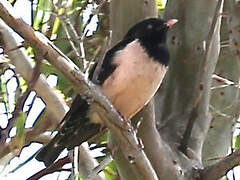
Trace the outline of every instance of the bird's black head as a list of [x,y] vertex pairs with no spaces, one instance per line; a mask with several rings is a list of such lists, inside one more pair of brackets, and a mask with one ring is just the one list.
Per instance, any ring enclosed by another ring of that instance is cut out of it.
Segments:
[[174,25],[177,21],[176,19],[172,19],[167,21],[160,19],[155,18],[151,18],[142,21],[133,26],[128,32],[123,39],[127,39],[131,41],[135,40],[139,40],[139,41],[150,57],[164,65],[167,66],[169,62],[169,53],[166,44],[167,30]]
[[157,41],[161,43],[165,43],[166,41],[166,34],[168,29],[178,21],[176,19],[172,19],[168,21],[166,21],[162,19],[155,18],[151,18],[142,21],[139,23],[138,23],[131,28],[125,36],[125,39],[135,39],[146,40]]

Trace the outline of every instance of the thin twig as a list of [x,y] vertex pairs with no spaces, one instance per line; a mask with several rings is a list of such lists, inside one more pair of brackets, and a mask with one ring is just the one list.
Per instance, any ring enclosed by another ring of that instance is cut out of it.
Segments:
[[230,80],[215,74],[212,75],[212,79],[213,79],[221,83],[225,83],[222,85],[211,87],[211,91],[212,90],[223,88],[230,87],[228,86],[234,87],[239,89],[240,88],[240,84],[238,83],[236,83]]
[[209,105],[209,107],[212,111],[218,115],[228,119],[230,119],[234,117],[230,115],[224,113],[219,110],[218,110],[214,107],[211,105]]
[[107,156],[104,160],[100,162],[100,164],[93,169],[91,173],[91,174],[88,175],[86,179],[87,180],[91,180],[95,178],[98,174],[100,172],[110,163],[111,163],[113,159],[112,160],[112,156],[108,155],[110,156]]
[[85,72],[87,67],[88,61],[86,59],[85,51],[83,42],[85,37],[88,32],[89,31],[85,31],[82,35],[80,39],[80,40],[79,44],[81,53],[81,57],[83,61],[83,72]]
[[48,174],[53,173],[59,171],[67,171],[71,172],[71,169],[63,169],[62,167],[66,164],[70,163],[71,161],[70,157],[68,156],[67,156],[63,158],[58,160],[58,161],[48,168],[46,168],[38,172],[27,179],[28,180],[34,180],[39,179],[44,176]]
[[224,83],[228,85],[232,85],[236,84],[232,81],[218,75],[214,74],[212,75],[212,79],[213,79],[219,82]]
[[79,167],[78,166],[79,162],[78,164],[79,150],[79,146],[76,146],[73,150],[73,172],[75,180],[78,180],[79,173],[78,169]]
[[[61,8],[57,7],[57,4],[54,4],[54,8],[55,12],[51,12],[60,19],[66,34],[67,38],[68,40],[69,38],[69,42],[74,51],[78,58],[80,57],[80,55],[77,49],[80,48],[75,46],[75,43],[78,39],[78,35],[76,36],[77,33],[76,32],[72,30],[70,21],[66,14],[59,15],[57,12],[59,8],[60,9]],[[71,37],[71,34],[75,35],[75,37]],[[70,33],[68,26],[69,28],[70,26],[71,31]]]
[[74,51],[77,56],[77,58],[80,58],[81,57],[78,51],[78,49],[75,45],[74,41],[72,40],[73,38],[71,36],[66,24],[67,23],[63,21],[63,18],[59,18],[62,20],[62,24],[65,31],[66,35],[69,40],[69,42]]
[[4,52],[0,53],[2,56],[2,54],[6,54],[12,51],[16,50],[20,48],[23,48],[24,46],[25,45],[20,45],[16,47],[8,50],[6,51],[2,51]]
[[236,98],[235,99],[232,103],[221,110],[221,111],[225,111],[231,108],[232,108],[236,109],[234,111],[235,115],[232,116],[232,119],[234,116],[236,120],[239,118],[237,118],[239,115],[239,110],[238,108],[240,103],[239,94],[240,85],[238,81],[238,83],[234,83],[234,82],[224,78],[218,76],[218,78],[215,74],[215,77],[217,81],[226,83],[226,85],[218,86],[217,86],[212,89],[217,89],[227,87],[231,87],[229,86],[237,88],[236,94]]
[[[81,58],[83,60],[81,61],[80,61],[83,68],[84,70],[85,68],[86,61],[85,57],[85,53],[84,49],[85,48],[81,49],[81,39],[83,39],[83,37],[80,37],[74,27],[71,23],[69,17],[65,14],[59,15],[56,13],[54,13],[61,21],[62,24],[66,34],[68,40],[69,39],[70,44],[73,49],[73,50],[77,56],[77,58]],[[60,7],[57,7],[57,5],[54,6],[56,12],[57,10]],[[81,56],[78,50],[80,48]],[[78,42],[80,39],[80,43]],[[84,35],[85,37],[85,34]]]

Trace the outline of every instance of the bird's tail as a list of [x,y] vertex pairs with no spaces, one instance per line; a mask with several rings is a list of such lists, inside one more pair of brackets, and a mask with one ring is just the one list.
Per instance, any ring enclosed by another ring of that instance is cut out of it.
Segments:
[[46,166],[50,166],[57,158],[62,151],[66,148],[68,149],[72,149],[76,146],[81,144],[89,139],[95,135],[100,131],[101,127],[101,125],[91,123],[88,114],[90,106],[86,100],[82,98],[78,95],[74,100],[70,109],[61,122],[62,126],[58,133],[57,134],[47,145],[42,148],[36,157],[37,160],[42,161],[44,162]]
[[60,154],[64,149],[66,147],[62,146],[58,145],[59,146],[55,146],[55,144],[54,144],[59,137],[57,137],[57,134],[47,145],[43,147],[37,155],[36,158],[39,161],[43,161],[46,167],[48,167],[57,159]]

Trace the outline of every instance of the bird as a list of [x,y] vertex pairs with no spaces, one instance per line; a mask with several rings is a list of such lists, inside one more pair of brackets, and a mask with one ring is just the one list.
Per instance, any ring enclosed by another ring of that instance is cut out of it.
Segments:
[[[138,23],[131,27],[122,40],[105,53],[100,70],[96,79],[94,82],[113,105],[124,119],[130,119],[148,103],[157,91],[167,71],[170,57],[166,42],[168,29],[177,23],[178,19],[171,19],[167,21],[159,18],[148,18]],[[94,108],[88,101],[79,95],[77,95],[72,104],[70,109],[62,120],[62,126],[56,135],[47,145],[43,147],[37,155],[36,159],[44,162],[47,167],[51,165],[65,148],[72,149],[76,146],[81,144],[101,131],[101,115],[95,113]]]

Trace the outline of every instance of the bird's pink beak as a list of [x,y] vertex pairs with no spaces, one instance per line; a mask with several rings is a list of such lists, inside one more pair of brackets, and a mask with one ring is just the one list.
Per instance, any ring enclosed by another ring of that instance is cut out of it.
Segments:
[[172,26],[178,22],[178,20],[176,19],[170,19],[172,20],[168,20],[166,24],[167,26],[167,27],[171,28]]

